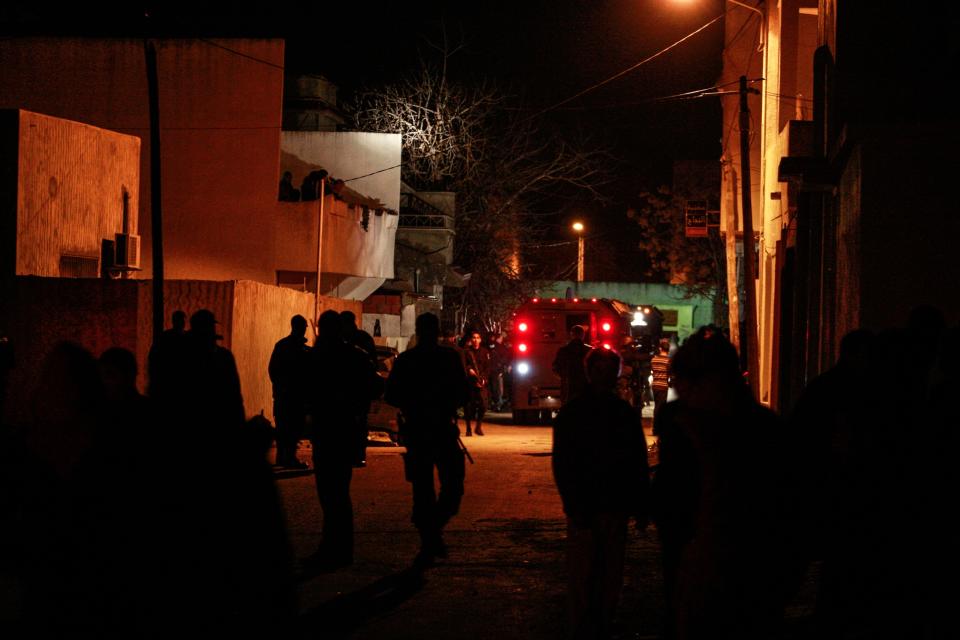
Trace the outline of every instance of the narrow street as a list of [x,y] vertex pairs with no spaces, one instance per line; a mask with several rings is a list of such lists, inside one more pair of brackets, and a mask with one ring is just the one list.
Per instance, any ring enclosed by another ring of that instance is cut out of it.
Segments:
[[[411,493],[403,478],[400,448],[374,447],[368,449],[368,467],[355,471],[352,488],[356,527],[355,565],[347,569],[302,581],[299,594],[307,628],[325,636],[336,628],[338,637],[367,638],[562,638],[565,583],[564,555],[565,523],[550,468],[551,429],[547,426],[515,426],[495,417],[483,427],[488,435],[463,439],[476,463],[467,467],[466,492],[461,511],[446,531],[451,557],[427,572],[422,582],[406,571],[418,548],[418,538],[409,520]],[[628,548],[625,584],[619,627],[623,638],[656,637],[661,625],[658,555],[653,528],[643,536],[632,535]],[[290,533],[298,559],[310,554],[319,540],[321,518],[311,474],[278,479],[278,484],[289,519]],[[301,458],[310,455],[301,448]]]

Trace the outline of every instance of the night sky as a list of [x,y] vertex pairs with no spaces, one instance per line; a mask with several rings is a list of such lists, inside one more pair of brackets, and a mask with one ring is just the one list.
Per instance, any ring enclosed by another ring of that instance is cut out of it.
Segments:
[[553,240],[570,239],[566,224],[574,217],[586,219],[593,256],[605,253],[604,268],[597,279],[636,279],[636,237],[624,211],[635,193],[668,181],[673,160],[720,157],[721,124],[719,99],[652,101],[659,98],[711,86],[719,75],[722,40],[722,21],[647,64],[559,107],[555,105],[657,53],[719,15],[723,4],[716,0],[491,0],[481,3],[442,2],[342,3],[302,2],[275,3],[262,10],[238,10],[236,5],[159,3],[155,8],[100,9],[86,5],[63,10],[0,8],[0,29],[4,34],[141,35],[146,28],[159,35],[273,36],[287,39],[287,69],[323,74],[338,84],[344,97],[356,88],[384,83],[417,65],[418,56],[429,50],[428,41],[438,42],[444,27],[449,38],[465,45],[452,60],[451,77],[459,81],[493,80],[504,92],[517,97],[532,114],[546,109],[545,126],[610,150],[612,182],[604,188],[608,203],[561,202]]

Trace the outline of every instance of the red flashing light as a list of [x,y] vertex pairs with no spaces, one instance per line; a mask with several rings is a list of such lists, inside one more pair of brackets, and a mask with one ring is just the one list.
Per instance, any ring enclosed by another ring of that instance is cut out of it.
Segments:
[[524,353],[528,350],[528,346],[524,343],[520,343],[517,348],[519,352]]
[[579,301],[579,299],[577,298],[573,298],[573,302],[575,303],[578,303]]
[[591,302],[596,303],[598,301],[597,298],[593,298],[592,297]]
[[551,298],[551,302],[554,303],[558,302],[557,301],[557,298]]
[[539,298],[532,298],[532,300],[530,300],[534,303],[538,303],[539,302]]
[[611,328],[612,328],[610,323],[608,322],[603,322],[601,326],[602,330],[605,332],[610,332]]
[[603,343],[602,345],[603,349],[609,350],[611,349],[611,345],[608,343]]
[[527,323],[525,322],[520,322],[518,325],[518,330],[521,332],[526,332],[529,328]]

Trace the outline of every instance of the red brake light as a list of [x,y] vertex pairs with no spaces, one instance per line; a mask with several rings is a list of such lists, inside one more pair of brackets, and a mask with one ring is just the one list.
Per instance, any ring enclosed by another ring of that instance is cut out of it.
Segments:
[[573,298],[573,302],[575,303],[578,303],[579,301],[579,299],[577,298]]
[[532,298],[532,302],[534,303],[538,303],[539,302],[539,298]]
[[591,302],[595,303],[597,302],[597,298],[593,298],[592,297]]
[[557,298],[552,298],[551,301],[552,303],[556,303],[557,302]]
[[610,323],[608,322],[603,322],[601,326],[602,330],[605,332],[609,332],[612,328]]
[[527,351],[528,347],[525,343],[519,343],[517,347],[519,352],[524,353]]
[[518,325],[518,330],[521,332],[526,332],[529,328],[527,323],[525,322],[520,322]]

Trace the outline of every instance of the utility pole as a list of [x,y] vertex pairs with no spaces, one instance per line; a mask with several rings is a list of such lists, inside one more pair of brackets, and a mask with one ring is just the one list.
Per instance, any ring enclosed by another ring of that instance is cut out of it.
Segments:
[[153,341],[156,345],[164,329],[165,314],[164,309],[164,270],[162,232],[162,201],[159,90],[156,47],[151,40],[145,39],[144,45],[148,87],[149,117],[150,125],[150,178],[151,212],[152,268],[152,299]]
[[741,344],[741,362],[748,373],[751,389],[756,397],[757,391],[755,383],[759,375],[759,362],[756,305],[756,292],[754,266],[755,258],[754,237],[752,215],[749,134],[749,123],[750,117],[747,99],[749,93],[758,93],[757,89],[748,89],[746,75],[739,78],[739,114],[741,173],[740,177],[743,242],[743,267],[745,295],[744,300],[744,312],[741,319],[742,326],[745,333],[745,344]]
[[319,180],[318,190],[319,200],[318,229],[317,240],[317,268],[315,298],[314,329],[317,330],[321,304],[322,257],[323,226],[324,220],[324,210],[325,188],[326,178],[324,177]]

